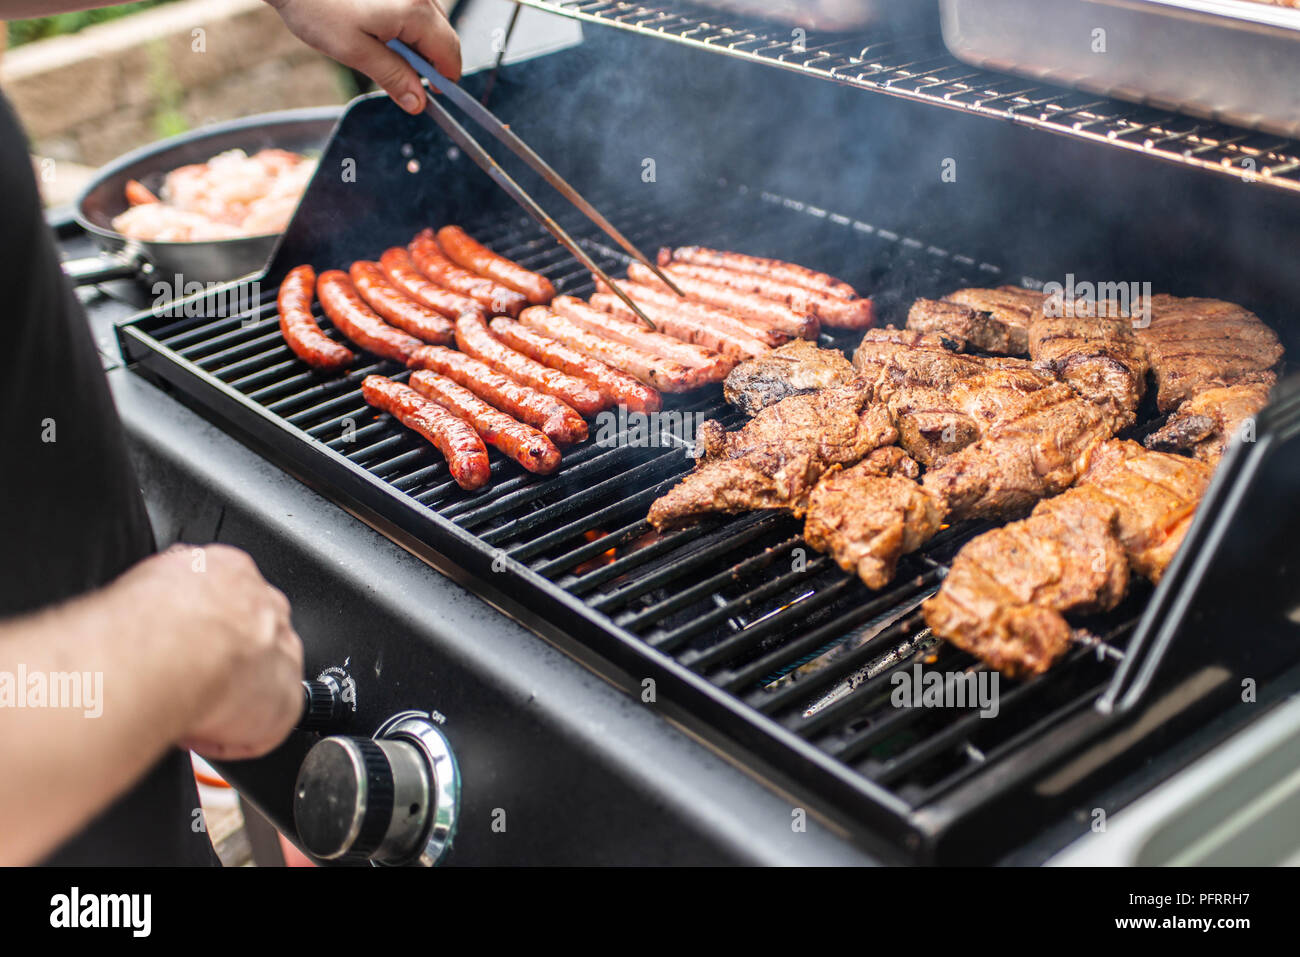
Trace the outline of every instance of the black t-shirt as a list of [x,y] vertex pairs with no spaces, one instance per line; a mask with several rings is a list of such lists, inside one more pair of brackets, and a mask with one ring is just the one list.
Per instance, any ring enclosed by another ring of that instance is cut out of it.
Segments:
[[[122,430],[84,314],[61,270],[50,232],[45,223],[25,138],[8,102],[0,95],[0,181],[5,207],[0,223],[0,313],[4,347],[0,354],[0,547],[6,556],[0,580],[0,619],[40,609],[104,585],[155,549],[142,496],[129,462]],[[53,864],[211,864],[215,859],[202,825],[196,789],[187,754],[173,749],[138,784],[48,860]],[[31,801],[42,800],[38,782],[32,782]],[[0,773],[23,775],[22,768],[3,768]]]

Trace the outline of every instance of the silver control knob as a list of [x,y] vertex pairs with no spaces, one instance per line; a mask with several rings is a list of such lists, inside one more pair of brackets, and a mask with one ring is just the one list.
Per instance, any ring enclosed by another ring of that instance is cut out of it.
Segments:
[[459,795],[459,775],[454,756],[446,740],[427,714],[407,711],[390,719],[372,739],[349,736],[325,737],[310,750],[299,771],[294,794],[294,819],[302,845],[320,859],[342,862],[371,861],[378,864],[435,865],[447,854],[454,836]]

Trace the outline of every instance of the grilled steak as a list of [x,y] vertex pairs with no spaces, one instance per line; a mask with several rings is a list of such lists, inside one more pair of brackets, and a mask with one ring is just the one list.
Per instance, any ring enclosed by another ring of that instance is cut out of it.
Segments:
[[786,397],[846,384],[856,376],[853,365],[837,350],[820,348],[808,340],[796,339],[760,357],[738,364],[724,380],[724,395],[727,401],[751,416]]
[[[971,288],[958,290],[944,297],[945,301],[965,306],[987,316],[979,321],[980,337],[968,340],[970,345],[988,352],[1011,355],[1024,355],[1028,349],[1028,331],[1032,315],[1046,297],[1041,293],[1015,286],[1003,286],[995,289]],[[959,322],[958,337],[962,329],[970,329],[969,323]]]
[[868,587],[879,590],[893,578],[899,557],[922,546],[941,527],[942,517],[936,503],[916,482],[920,467],[900,449],[892,446],[878,449],[849,469],[832,468],[819,481],[809,499],[804,535],[809,546],[832,555],[842,569],[857,574]]
[[1274,377],[1271,373],[1262,373],[1257,381],[1246,381],[1231,386],[1211,389],[1182,403],[1162,428],[1146,437],[1143,444],[1151,449],[1169,452],[1188,451],[1200,460],[1215,463],[1223,453],[1232,437],[1241,433],[1244,424],[1251,419],[1267,404]]
[[1133,569],[1154,582],[1160,579],[1182,540],[1213,472],[1209,465],[1186,457],[1150,451],[1134,442],[1115,440],[1099,445],[1078,484],[1079,488],[1095,490],[1116,508],[1116,529]]
[[788,398],[767,408],[737,432],[725,433],[717,422],[707,423],[699,436],[703,455],[693,472],[652,504],[646,520],[659,530],[688,524],[705,513],[782,508],[801,516],[815,484],[832,465],[851,465],[881,446],[892,444],[898,436],[885,409],[872,405],[869,393],[859,383]]
[[1136,329],[1137,338],[1145,348],[1156,379],[1158,405],[1161,411],[1170,411],[1183,402],[1210,389],[1231,385],[1243,378],[1272,369],[1282,359],[1283,349],[1275,333],[1252,313],[1234,304],[1217,300],[1156,295],[1151,298],[1151,320],[1148,326]]
[[1132,318],[1118,316],[1118,310],[1106,305],[1097,317],[1079,315],[1046,316],[1041,308],[1032,317],[1029,335],[1029,352],[1035,366],[1058,377],[1086,399],[1100,406],[1111,419],[1113,430],[1118,431],[1135,423],[1138,406],[1144,393],[1148,366],[1145,351],[1134,334]]
[[1092,449],[1111,435],[1109,419],[1099,407],[1083,399],[1061,382],[1036,390],[1014,414],[996,421],[980,440],[945,457],[926,473],[922,485],[940,501],[949,520],[982,517],[1003,517],[1028,510],[1037,500],[1059,493],[1071,485],[1086,466]]
[[1129,574],[1126,558],[1115,532],[1116,512],[1114,506],[1094,491],[1075,490],[1038,504],[1028,518],[982,534],[963,546],[938,593],[921,606],[933,633],[950,641],[1012,678],[1042,673],[1069,647],[1073,632],[1063,615],[1070,612],[1106,611],[1116,606],[1126,591]]
[[1025,328],[1020,325],[1012,325],[988,312],[957,302],[939,300],[917,299],[909,311],[906,328],[919,332],[935,334],[951,340],[958,350],[972,349],[1003,355],[1023,354],[1028,346]]
[[1130,569],[1158,582],[1180,544],[1211,475],[1209,466],[1188,458],[1149,451],[1130,441],[1110,440],[1097,446],[1077,485],[1060,496],[1040,502],[1027,519],[978,536],[961,549],[940,591],[922,607],[934,633],[973,653],[1010,677],[1041,673],[1067,648],[1073,632],[1063,615],[1112,609],[1127,591]]

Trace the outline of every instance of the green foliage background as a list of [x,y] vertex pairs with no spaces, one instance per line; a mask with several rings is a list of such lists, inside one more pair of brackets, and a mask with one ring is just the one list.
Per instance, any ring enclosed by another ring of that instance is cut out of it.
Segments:
[[8,42],[11,47],[27,42],[75,32],[87,26],[108,21],[174,0],[140,0],[115,6],[59,14],[47,17],[8,22]]

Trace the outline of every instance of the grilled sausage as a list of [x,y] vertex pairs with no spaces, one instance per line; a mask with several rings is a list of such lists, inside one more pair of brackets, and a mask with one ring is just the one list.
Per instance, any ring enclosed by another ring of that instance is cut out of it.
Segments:
[[454,319],[464,312],[483,313],[483,307],[474,300],[446,289],[431,281],[416,268],[407,250],[402,247],[393,247],[383,253],[380,259],[380,266],[389,280],[399,291],[448,318]]
[[662,399],[657,391],[634,378],[557,340],[528,328],[521,323],[502,317],[491,319],[490,330],[501,342],[539,362],[591,383],[610,403],[622,405],[632,412],[652,413],[662,409]]
[[446,256],[458,265],[496,282],[525,296],[531,305],[547,305],[555,296],[555,289],[548,278],[526,269],[476,241],[458,226],[445,226],[437,232],[436,239]]
[[460,351],[483,362],[520,383],[560,399],[583,415],[593,415],[607,407],[608,403],[600,392],[584,381],[548,367],[505,345],[493,336],[481,317],[466,315],[457,320],[455,328],[455,340]]
[[548,474],[557,468],[561,459],[560,452],[546,435],[529,425],[525,424],[489,405],[469,390],[440,374],[426,370],[417,370],[410,376],[410,384],[419,393],[443,406],[472,425],[486,443],[497,448],[528,470],[538,474]]
[[[770,347],[748,334],[739,334],[721,330],[690,315],[684,310],[638,301],[638,305],[664,334],[712,350],[738,362],[761,356],[770,351]],[[588,300],[591,306],[622,320],[634,323],[639,321],[634,312],[619,298],[611,293],[596,293]]]
[[366,305],[346,273],[339,270],[330,270],[321,274],[317,283],[317,294],[325,313],[336,327],[353,343],[377,355],[405,363],[413,352],[423,345],[421,341],[386,323]]
[[671,263],[664,270],[676,281],[681,278],[696,279],[731,288],[743,293],[751,293],[788,306],[793,310],[806,312],[818,318],[822,324],[838,328],[859,329],[870,327],[874,323],[873,304],[870,299],[845,300],[827,293],[784,282],[767,276],[722,268],[691,264]]
[[735,365],[735,361],[712,350],[703,348],[645,328],[640,322],[629,322],[594,308],[581,300],[567,296],[558,296],[552,304],[551,310],[592,333],[627,345],[647,353],[673,360],[696,371],[696,380],[699,385],[722,381]]
[[438,403],[423,396],[408,386],[380,375],[368,375],[362,383],[362,394],[367,403],[393,416],[404,425],[418,433],[441,450],[448,462],[452,478],[464,489],[471,490],[483,487],[490,479],[490,466],[486,447],[475,428]]
[[341,369],[351,364],[357,357],[349,349],[331,339],[321,330],[312,313],[312,304],[316,282],[315,272],[310,265],[302,265],[291,269],[279,287],[277,301],[280,330],[291,351],[311,367],[331,371]]
[[588,433],[586,423],[574,409],[554,397],[521,384],[474,358],[441,346],[423,346],[412,355],[409,364],[412,369],[427,369],[442,374],[468,389],[496,408],[539,429],[557,445],[573,444],[585,440]]
[[350,266],[349,275],[362,299],[382,318],[394,326],[427,343],[444,344],[452,341],[454,331],[450,322],[436,311],[400,291],[391,284],[380,265],[370,261],[357,261]]
[[[674,281],[688,298],[731,312],[793,337],[815,339],[819,330],[819,322],[816,317],[807,313],[805,303],[792,307],[749,293],[744,293],[730,287],[685,276],[675,276]],[[628,276],[632,281],[667,288],[653,271],[639,263],[633,262],[628,266]]]
[[432,230],[426,229],[414,238],[408,248],[413,262],[418,270],[435,283],[447,289],[473,299],[493,315],[504,314],[516,316],[528,303],[524,295],[498,283],[462,268],[447,257],[437,242]]
[[695,246],[687,246],[674,249],[661,248],[658,255],[658,263],[662,268],[671,263],[682,263],[721,268],[764,276],[780,282],[821,292],[842,300],[849,301],[857,299],[858,295],[852,286],[827,274],[815,271],[799,265],[780,260],[753,256]]
[[[791,337],[755,321],[746,319],[724,310],[680,297],[662,285],[655,286],[634,282],[624,279],[619,282],[620,288],[644,309],[646,304],[657,307],[661,311],[668,310],[723,333],[757,340],[766,346],[775,347],[789,341]],[[598,280],[595,285],[601,293],[612,292],[604,282]],[[623,312],[631,314],[624,303]]]
[[530,329],[560,341],[592,359],[598,360],[635,378],[646,385],[663,392],[677,393],[689,391],[699,386],[698,371],[675,361],[647,353],[617,341],[593,334],[577,324],[550,311],[549,307],[530,307],[520,314],[520,322]]

